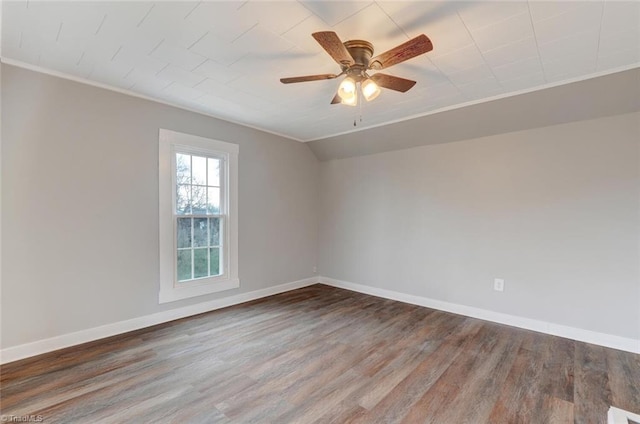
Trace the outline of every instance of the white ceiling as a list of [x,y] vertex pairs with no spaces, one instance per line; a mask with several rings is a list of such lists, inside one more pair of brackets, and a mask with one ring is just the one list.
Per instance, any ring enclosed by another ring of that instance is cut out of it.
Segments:
[[374,1],[114,2],[40,2],[23,0],[2,2],[2,59],[10,64],[18,62],[115,87],[303,141],[318,139],[354,130],[354,118],[360,114],[360,108],[329,104],[340,80],[329,80],[287,85],[280,84],[279,77],[338,72],[339,67],[311,37],[311,32],[333,30],[344,40],[365,39],[373,43],[378,54],[424,32],[434,43],[433,51],[383,72],[419,81],[413,89],[404,94],[386,90],[375,100],[362,106],[357,130],[503,95],[640,66],[640,1],[541,2],[537,1],[482,2]]

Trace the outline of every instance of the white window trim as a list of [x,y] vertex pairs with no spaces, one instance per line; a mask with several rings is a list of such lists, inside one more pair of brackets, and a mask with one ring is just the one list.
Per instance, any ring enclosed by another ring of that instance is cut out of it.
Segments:
[[[159,129],[159,245],[160,279],[159,304],[232,289],[240,286],[238,275],[238,162],[239,145],[164,129]],[[224,173],[221,183],[226,185],[226,198],[227,216],[223,234],[226,244],[222,277],[216,277],[176,284],[176,238],[174,224],[174,184],[173,165],[176,148],[181,151],[210,154],[225,158]]]

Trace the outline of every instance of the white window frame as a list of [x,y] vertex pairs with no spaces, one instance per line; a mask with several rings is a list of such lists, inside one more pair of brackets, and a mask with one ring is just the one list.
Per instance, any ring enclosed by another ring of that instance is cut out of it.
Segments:
[[[159,246],[160,280],[159,303],[165,303],[237,288],[241,285],[238,276],[238,161],[239,145],[164,129],[159,129]],[[183,216],[175,214],[175,160],[176,152],[220,158],[222,162],[220,179],[221,189],[221,201],[222,229],[223,244],[221,254],[223,259],[221,275],[195,279],[184,282],[177,283],[177,247],[176,218]]]

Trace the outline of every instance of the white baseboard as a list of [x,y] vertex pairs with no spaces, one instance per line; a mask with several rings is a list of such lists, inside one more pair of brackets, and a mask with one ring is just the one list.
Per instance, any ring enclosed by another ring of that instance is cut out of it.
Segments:
[[3,364],[72,346],[108,337],[151,326],[231,306],[312,285],[319,282],[318,276],[304,279],[267,288],[183,307],[104,325],[33,342],[10,347],[0,350],[0,364]]
[[640,340],[628,338],[571,327],[538,320],[521,317],[468,306],[398,292],[334,279],[326,277],[320,277],[320,283],[361,293],[444,311],[516,327],[602,346],[640,354]]

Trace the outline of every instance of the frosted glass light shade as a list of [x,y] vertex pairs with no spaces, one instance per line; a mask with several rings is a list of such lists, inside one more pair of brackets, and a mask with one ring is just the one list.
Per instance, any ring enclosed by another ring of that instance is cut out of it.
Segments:
[[358,98],[357,91],[354,91],[352,96],[348,98],[342,98],[341,103],[342,104],[348,105],[351,106],[356,106],[358,101]]
[[368,78],[364,81],[361,84],[362,93],[364,97],[368,102],[374,99],[379,95],[381,91],[378,85],[372,80]]
[[346,77],[340,84],[338,88],[338,94],[344,104],[345,101],[352,101],[352,99],[356,97],[357,88],[355,80],[350,77]]

